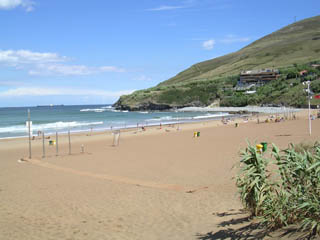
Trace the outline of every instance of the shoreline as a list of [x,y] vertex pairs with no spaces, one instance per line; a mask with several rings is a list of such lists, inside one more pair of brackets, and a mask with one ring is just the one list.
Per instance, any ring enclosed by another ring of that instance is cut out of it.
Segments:
[[[243,114],[232,114],[220,117],[197,119],[181,121],[163,122],[151,124],[139,124],[138,127],[133,125],[124,127],[104,128],[101,129],[95,128],[83,130],[73,130],[75,131],[70,130],[70,134],[73,136],[82,135],[90,136],[88,135],[98,135],[106,133],[111,135],[115,131],[119,130],[123,133],[124,132],[130,132],[141,131],[142,128],[148,129],[152,129],[159,128],[160,125],[165,128],[166,127],[180,125],[184,126],[205,123],[220,123],[224,118],[229,120],[227,122],[241,120],[244,118],[250,118],[258,116],[256,113],[245,113]],[[0,142],[8,140],[28,140],[28,135],[26,136],[20,136],[8,137],[0,138]],[[68,136],[68,131],[58,131],[59,136]],[[51,132],[47,134],[46,133],[45,137],[55,137],[56,132]],[[31,140],[42,139],[42,136],[34,135],[30,136],[35,138]],[[261,117],[269,114],[266,113],[259,113]]]
[[[277,114],[275,115],[283,114],[283,116],[287,115],[288,116],[301,111],[306,111],[306,109],[286,109],[289,111],[283,111],[287,108],[258,107],[252,106],[245,107],[217,107],[213,108],[209,107],[191,107],[179,109],[178,108],[177,112],[214,112],[227,113],[231,116],[216,116],[211,118],[206,116],[195,119],[190,119],[167,121],[160,121],[156,123],[149,123],[146,121],[142,122],[137,122],[140,128],[142,127],[155,127],[160,125],[171,125],[195,123],[199,122],[212,121],[218,121],[224,118],[229,118],[233,119],[253,116],[260,115]],[[114,130],[122,130],[124,131],[137,128],[134,124],[126,126],[124,123],[124,126],[109,127],[103,128],[93,128],[74,130],[70,130],[70,134],[76,134],[98,132],[111,132]],[[28,134],[23,136],[18,136],[4,137],[0,138],[0,141],[7,139],[21,139],[28,138]],[[48,131],[47,136],[53,136],[57,132],[62,135],[68,134],[68,130],[58,131]],[[39,137],[35,133],[31,136]]]
[[[233,118],[242,117],[238,115],[240,114],[236,114],[232,115],[217,116],[211,117],[202,117],[204,118],[199,117],[198,119],[186,119],[179,121],[180,120],[168,121],[159,121],[159,123],[148,123],[147,121],[143,122],[139,122],[137,123],[138,127],[134,125],[128,125],[111,127],[103,128],[94,128],[94,127],[86,129],[80,130],[70,130],[70,133],[74,134],[87,133],[96,132],[94,133],[105,132],[111,132],[117,130],[124,130],[124,131],[143,127],[147,128],[152,127],[156,127],[160,125],[165,126],[169,125],[188,124],[196,123],[206,121],[218,121],[222,119],[223,118]],[[68,134],[68,131],[62,130],[64,131],[49,131],[47,135],[45,136],[51,136],[55,135],[56,132],[63,135]],[[4,139],[13,139],[28,138],[28,134],[24,136],[18,136],[6,137],[0,138],[0,141]],[[30,136],[38,137],[40,137],[34,134]],[[242,115],[246,117],[246,114]]]
[[[235,122],[241,125],[249,123],[257,123],[259,118],[260,123],[263,124],[266,119],[272,119],[269,117],[281,116],[281,114],[260,113],[256,114],[251,112],[250,114],[236,115],[232,115],[226,118],[227,121],[223,122],[222,118],[206,119],[202,119],[191,121],[168,123],[162,123],[160,128],[160,124],[148,125],[139,125],[139,127],[115,128],[116,129],[94,130],[70,131],[72,142],[84,142],[90,139],[86,137],[102,137],[99,139],[106,138],[112,140],[114,131],[120,130],[121,136],[132,137],[141,135],[157,135],[161,129],[166,133],[172,132],[187,131],[195,128],[200,129],[210,127],[234,126]],[[28,135],[24,137],[0,138],[0,143],[15,143],[19,145],[25,144],[25,148],[27,148]],[[42,146],[42,135],[36,136],[31,140],[31,144],[35,144],[36,147]],[[296,115],[296,119],[302,118],[306,118],[308,113],[305,109],[295,113]],[[58,132],[59,140],[63,140],[65,145],[68,136],[68,132]],[[46,146],[48,146],[49,140],[56,140],[56,133],[45,135]],[[281,117],[286,118],[284,113]]]

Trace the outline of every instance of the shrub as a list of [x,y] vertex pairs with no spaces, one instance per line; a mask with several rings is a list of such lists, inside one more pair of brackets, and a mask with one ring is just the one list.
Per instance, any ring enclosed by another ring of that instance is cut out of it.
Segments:
[[[252,215],[257,216],[261,219],[261,222],[274,229],[291,224],[297,224],[301,230],[307,231],[312,235],[320,234],[320,146],[317,142],[315,145],[301,144],[296,146],[291,144],[288,149],[281,151],[273,145],[271,156],[275,161],[265,158],[263,154],[258,153],[253,146],[248,146],[241,156],[242,156],[239,173],[236,178],[236,184],[239,190],[241,200],[246,208],[250,211]],[[276,167],[272,173],[267,172],[267,166],[271,163]],[[278,176],[272,179],[271,176]]]
[[241,160],[242,166],[238,175],[236,179],[236,184],[240,191],[241,200],[245,206],[254,216],[259,215],[262,204],[266,198],[269,194],[270,190],[270,185],[267,178],[266,173],[266,168],[268,164],[268,160],[261,155],[256,150],[253,146],[249,146],[246,150],[241,153],[242,158]]
[[320,93],[320,79],[318,80],[316,80],[311,83],[311,87],[310,85],[312,91],[316,93]]

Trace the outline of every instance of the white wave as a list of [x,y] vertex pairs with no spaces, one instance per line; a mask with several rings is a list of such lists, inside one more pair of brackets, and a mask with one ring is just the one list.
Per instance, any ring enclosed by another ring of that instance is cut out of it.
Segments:
[[103,112],[108,110],[106,109],[101,109],[103,108],[99,109],[81,109],[80,112]]
[[165,117],[160,117],[160,120],[174,120],[174,117],[170,116],[163,116]]
[[227,113],[221,113],[219,114],[211,114],[196,116],[192,118],[195,119],[203,119],[210,118],[223,117],[231,115]]
[[125,113],[130,112],[128,110],[124,110],[120,111],[122,110],[111,109],[112,112],[120,112]]
[[164,117],[149,119],[145,120],[149,122],[153,122],[168,121],[175,119],[174,118],[170,116],[166,116]]
[[78,122],[74,121],[72,122],[58,122],[45,124],[35,125],[34,124],[33,129],[37,130],[46,129],[56,129],[69,128],[78,127],[87,126],[100,125],[104,123],[102,121],[96,122]]
[[148,114],[150,112],[145,111],[142,111],[138,113],[144,114]]
[[157,122],[166,121],[177,121],[194,120],[207,119],[221,117],[229,116],[231,114],[227,113],[220,113],[218,114],[210,114],[202,115],[191,117],[192,116],[184,117],[182,116],[178,117],[168,116],[164,116],[159,118],[155,118],[146,120],[148,122]]
[[13,126],[0,128],[0,133],[16,132],[25,132],[27,128],[26,127],[25,125],[15,125],[17,126]]
[[[102,125],[103,123],[102,121],[96,122],[79,122],[73,121],[75,122],[59,122],[43,124],[33,124],[32,127],[32,131],[44,130],[53,129],[58,129],[69,128],[80,127],[89,126]],[[25,132],[27,131],[27,127],[24,125],[17,125],[13,126],[0,128],[0,133],[6,133],[11,132],[9,133],[16,132]]]
[[85,109],[81,109],[80,112],[101,112],[108,111],[112,110],[111,111],[115,109],[111,106],[103,106],[105,107],[90,109],[91,108]]
[[192,117],[176,117],[168,116],[164,116],[164,117],[149,119],[145,121],[152,122],[156,122],[167,121],[171,121],[192,120]]

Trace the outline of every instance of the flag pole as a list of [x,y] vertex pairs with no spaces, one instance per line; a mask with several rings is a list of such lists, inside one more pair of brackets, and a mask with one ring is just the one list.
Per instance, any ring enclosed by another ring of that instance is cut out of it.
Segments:
[[28,109],[28,128],[29,142],[29,159],[33,158],[32,157],[31,148],[31,128],[30,124],[31,126],[30,117],[30,109]]

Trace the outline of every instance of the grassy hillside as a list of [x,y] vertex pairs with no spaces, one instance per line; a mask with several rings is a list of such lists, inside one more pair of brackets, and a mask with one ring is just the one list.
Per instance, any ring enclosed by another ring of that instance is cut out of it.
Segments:
[[160,85],[169,85],[181,82],[212,78],[237,74],[243,70],[254,69],[269,68],[274,66],[278,68],[288,66],[297,63],[304,63],[319,59],[320,51],[320,16],[306,19],[283,28],[254,42],[241,50],[230,54],[207,61],[196,64],[172,78],[159,84]]
[[[301,65],[315,61],[320,60],[320,15],[294,23],[258,40],[238,51],[221,57],[195,64],[189,68],[170,79],[161,83],[157,86],[146,90],[141,90],[126,96],[122,96],[115,105],[119,108],[132,110],[145,109],[166,109],[174,107],[193,106],[206,106],[219,99],[222,105],[237,105],[269,103],[273,103],[274,101],[283,102],[281,99],[269,98],[258,98],[254,101],[247,98],[252,98],[239,93],[235,93],[232,89],[236,84],[239,74],[243,70],[248,70],[266,68],[279,68],[284,69],[294,65],[293,71],[297,71],[305,66]],[[288,80],[287,76],[284,74],[282,80]]]

